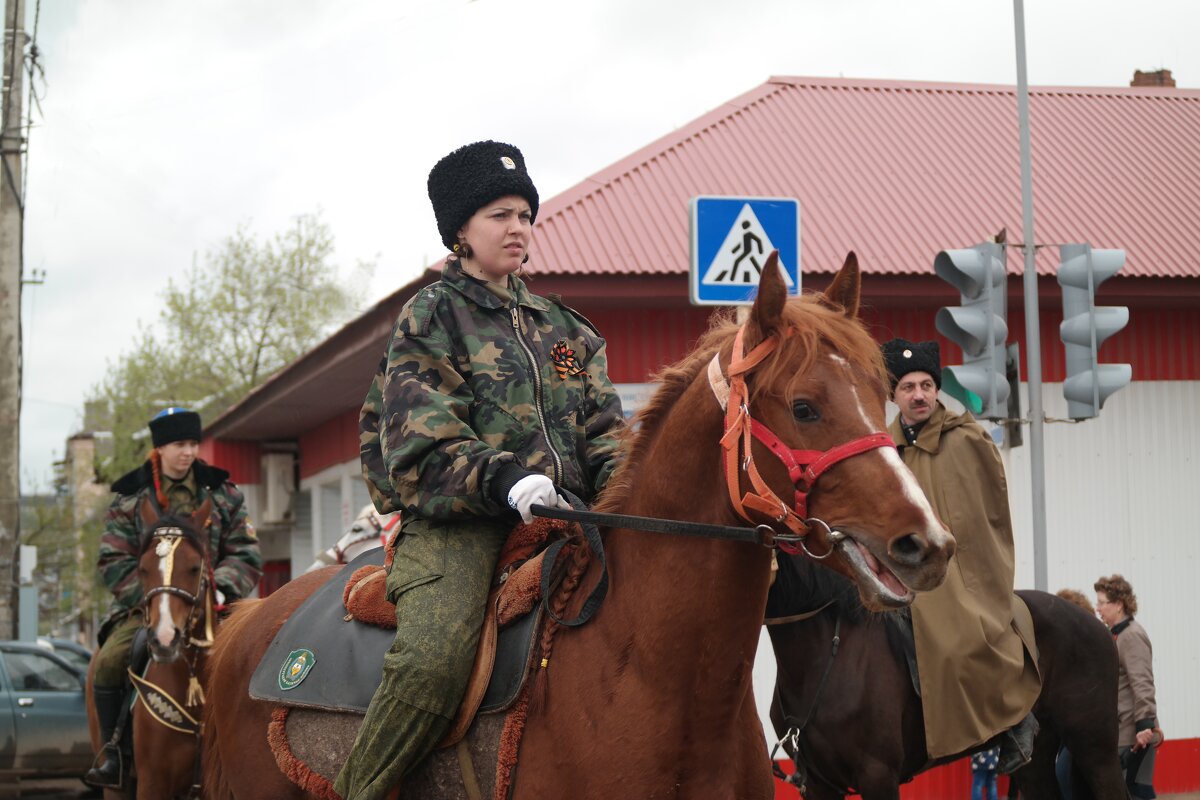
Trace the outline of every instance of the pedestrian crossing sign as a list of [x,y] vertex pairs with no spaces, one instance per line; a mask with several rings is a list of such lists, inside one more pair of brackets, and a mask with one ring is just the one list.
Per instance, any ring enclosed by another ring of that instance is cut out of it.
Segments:
[[692,198],[690,205],[691,263],[690,276],[690,298],[693,305],[735,305],[753,303],[761,271],[770,252],[777,249],[789,295],[800,294],[800,209],[798,200],[791,198],[700,196]]

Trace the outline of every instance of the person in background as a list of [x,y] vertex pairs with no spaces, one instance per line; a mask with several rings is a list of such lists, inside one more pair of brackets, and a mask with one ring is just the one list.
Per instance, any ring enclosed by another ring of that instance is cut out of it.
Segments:
[[212,466],[197,457],[202,432],[200,415],[187,409],[177,407],[164,409],[148,422],[153,447],[145,464],[118,479],[111,487],[117,495],[107,512],[97,566],[105,584],[115,597],[101,625],[94,674],[94,703],[101,734],[103,762],[91,768],[83,780],[93,786],[119,788],[123,782],[120,754],[123,731],[117,729],[122,706],[128,703],[127,669],[134,634],[144,623],[141,609],[142,587],[137,568],[144,531],[139,509],[141,503],[156,503],[162,514],[190,515],[210,499],[212,503],[208,543],[218,605],[224,605],[246,596],[255,589],[261,576],[262,558],[255,531],[247,516],[242,494],[223,469]]
[[999,759],[999,747],[993,747],[974,753],[970,758],[972,781],[971,800],[998,800],[997,783],[997,767]]
[[516,520],[532,521],[531,505],[570,507],[559,492],[566,489],[590,503],[606,484],[616,462],[618,438],[625,426],[618,396],[607,375],[605,342],[590,322],[557,299],[534,296],[519,276],[527,256],[540,200],[519,149],[506,143],[484,141],[464,146],[442,158],[429,173],[428,192],[443,242],[450,251],[440,280],[418,291],[401,312],[384,358],[369,389],[360,416],[360,459],[371,497],[380,514],[403,510],[401,532],[386,583],[387,596],[396,606],[397,636],[383,663],[383,677],[334,789],[346,800],[372,800],[392,796],[401,780],[431,751],[448,730],[465,691],[476,650],[495,562]]
[[941,520],[947,525],[959,545],[945,581],[932,591],[920,593],[911,606],[928,754],[932,760],[999,744],[999,773],[1010,773],[1029,760],[1038,725],[1031,710],[1040,693],[1041,679],[1032,655],[1033,625],[1027,606],[1013,594],[1015,555],[1004,465],[991,438],[969,413],[954,414],[940,402],[941,370],[938,343],[893,339],[881,347],[892,380],[892,398],[900,410],[888,429],[900,453]]
[[1084,611],[1090,616],[1095,616],[1096,612],[1088,598],[1081,591],[1065,588],[1060,590],[1055,594],[1060,598],[1068,601],[1077,606]]
[[1117,699],[1119,723],[1118,747],[1122,765],[1126,775],[1126,784],[1132,797],[1152,800],[1156,795],[1152,785],[1156,749],[1164,739],[1157,716],[1151,645],[1147,632],[1134,618],[1138,608],[1137,599],[1129,582],[1118,574],[1098,579],[1095,584],[1097,614],[1112,633],[1118,652],[1119,674]]

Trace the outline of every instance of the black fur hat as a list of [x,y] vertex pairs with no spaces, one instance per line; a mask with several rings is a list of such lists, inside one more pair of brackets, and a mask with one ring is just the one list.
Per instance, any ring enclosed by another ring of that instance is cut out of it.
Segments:
[[427,188],[443,243],[452,251],[457,241],[457,233],[472,215],[482,207],[504,196],[517,195],[526,199],[531,207],[532,219],[536,220],[539,204],[538,193],[528,174],[521,151],[513,145],[492,141],[482,141],[466,145],[443,157],[429,173]]
[[940,348],[936,341],[914,343],[904,339],[896,338],[883,344],[881,349],[891,378],[891,389],[894,391],[898,383],[907,373],[921,371],[930,373],[939,391],[942,383],[940,361]]
[[200,441],[202,433],[201,419],[198,413],[184,408],[172,407],[163,410],[153,417],[149,422],[153,446],[158,447],[174,442],[190,440]]

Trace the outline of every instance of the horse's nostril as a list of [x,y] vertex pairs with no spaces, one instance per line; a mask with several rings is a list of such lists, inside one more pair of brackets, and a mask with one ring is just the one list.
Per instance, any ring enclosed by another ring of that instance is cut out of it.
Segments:
[[889,544],[889,554],[900,563],[907,565],[916,565],[921,563],[927,550],[924,539],[916,533],[894,538]]

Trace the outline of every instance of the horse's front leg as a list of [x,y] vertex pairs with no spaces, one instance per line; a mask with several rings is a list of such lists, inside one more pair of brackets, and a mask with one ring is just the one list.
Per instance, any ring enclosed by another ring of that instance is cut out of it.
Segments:
[[174,731],[151,719],[139,705],[138,714],[134,719],[134,761],[136,773],[136,800],[166,800],[170,798],[185,797],[193,779],[195,763],[196,739],[194,735]]

